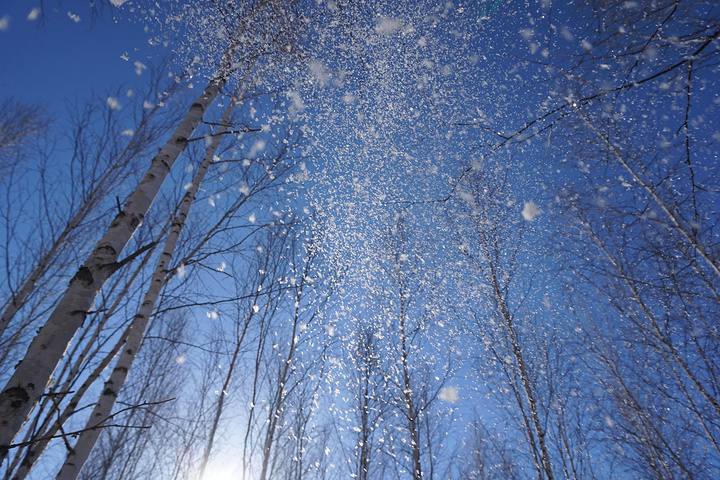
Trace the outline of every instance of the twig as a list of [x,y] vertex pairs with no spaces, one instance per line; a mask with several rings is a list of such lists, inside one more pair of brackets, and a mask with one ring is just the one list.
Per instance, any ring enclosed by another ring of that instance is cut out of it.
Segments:
[[70,448],[66,438],[69,436],[76,436],[84,432],[101,428],[117,427],[122,428],[147,429],[152,428],[148,426],[122,425],[114,424],[109,424],[103,425],[104,422],[115,416],[127,411],[144,407],[158,405],[176,400],[172,398],[156,402],[147,402],[122,409],[112,414],[90,427],[70,432],[62,432],[62,425],[60,428],[61,434],[36,438],[29,441],[8,445],[5,449],[17,448],[32,445],[41,441],[54,439],[57,438],[64,438],[67,447]]

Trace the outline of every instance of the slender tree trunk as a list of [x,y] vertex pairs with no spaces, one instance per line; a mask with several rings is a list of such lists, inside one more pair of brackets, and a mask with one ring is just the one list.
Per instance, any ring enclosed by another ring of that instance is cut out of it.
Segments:
[[107,192],[108,187],[124,165],[132,159],[131,147],[136,147],[136,139],[140,138],[140,134],[147,125],[152,115],[148,115],[139,126],[126,147],[117,159],[89,193],[74,215],[66,224],[62,231],[55,239],[50,247],[31,270],[15,293],[4,304],[0,316],[0,337],[3,334],[13,317],[23,306],[34,290],[37,284],[46,273],[48,268],[53,263],[72,233],[87,217]]
[[256,408],[256,403],[258,395],[258,388],[259,378],[261,374],[261,360],[265,347],[265,342],[269,328],[265,323],[265,318],[261,319],[259,331],[259,338],[255,354],[252,388],[250,399],[250,407],[246,424],[246,428],[243,445],[243,454],[242,458],[243,472],[245,476],[249,476],[249,471],[251,456],[251,437],[252,425]]
[[129,333],[130,326],[123,336],[103,360],[95,369],[88,378],[78,389],[75,393],[67,406],[59,415],[55,423],[43,431],[40,435],[42,439],[30,447],[18,470],[12,478],[14,480],[24,480],[49,444],[54,436],[58,434],[62,426],[70,417],[74,412],[80,400],[84,395],[92,384],[102,373],[124,344],[127,333]]
[[[362,376],[362,380],[365,384],[362,392],[360,413],[361,417],[361,438],[360,440],[361,446],[359,454],[358,470],[357,475],[358,480],[368,480],[368,474],[370,463],[370,446],[368,445],[371,433],[371,428],[369,416],[370,412],[369,406],[370,392],[371,372],[369,363],[371,360],[369,355],[361,357],[363,361],[368,362],[363,365]],[[361,337],[358,341],[364,341]]]
[[[247,332],[255,314],[254,308],[258,306],[257,300],[260,295],[260,290],[257,290],[253,307],[249,311],[244,323],[242,330],[238,336],[236,331],[236,343],[228,369],[218,400],[215,410],[213,421],[204,451],[197,479],[201,480],[204,478],[206,469],[210,459],[217,431],[223,412],[225,404],[225,396],[233,377],[245,338]],[[264,264],[265,269],[267,272],[267,264]],[[260,286],[265,283],[261,281]]]
[[52,373],[64,355],[68,345],[92,308],[95,298],[108,278],[119,267],[118,260],[121,253],[143,220],[176,160],[186,147],[188,140],[199,124],[212,102],[219,94],[230,72],[234,49],[231,44],[224,56],[220,69],[190,109],[186,116],[156,157],[121,212],[115,218],[84,264],[71,280],[68,288],[51,315],[31,343],[26,353],[0,395],[0,460],[5,458],[13,439],[22,428],[34,406],[52,380]]
[[147,292],[135,317],[125,345],[110,378],[106,381],[103,391],[88,420],[85,431],[81,434],[74,448],[69,453],[65,463],[57,476],[57,480],[72,480],[76,479],[100,436],[102,423],[111,416],[112,409],[140,348],[150,319],[159,295],[167,280],[167,269],[198,190],[219,146],[221,136],[227,131],[227,125],[236,101],[233,97],[222,119],[218,134],[214,136],[210,146],[188,190],[182,200],[180,210],[175,218],[156,267]]
[[[273,401],[274,405],[268,412],[268,424],[263,449],[262,468],[260,476],[260,480],[268,480],[268,469],[270,462],[272,447],[275,440],[275,432],[278,422],[282,415],[283,405],[286,398],[286,393],[285,385],[294,351],[294,342],[291,341],[290,352],[284,362],[284,364],[278,377],[278,384]],[[295,332],[295,328],[293,328],[293,339]]]
[[412,395],[413,394],[410,379],[410,374],[408,366],[408,352],[407,339],[405,329],[405,321],[404,302],[403,300],[405,292],[401,288],[401,303],[400,324],[401,346],[401,356],[403,375],[403,392],[406,410],[407,410],[408,428],[410,432],[410,445],[412,453],[413,475],[413,480],[422,480],[423,476],[421,461],[421,455],[419,441],[419,434],[417,420],[417,414]]
[[215,411],[211,428],[203,454],[202,460],[197,479],[202,480],[205,475],[205,471],[211,455],[217,431],[223,412],[225,400],[225,396],[233,377],[245,334],[250,323],[250,319],[248,319],[241,337],[236,343],[232,358],[221,390],[219,396]]
[[511,343],[512,353],[515,360],[523,389],[530,408],[530,414],[532,419],[532,423],[539,444],[541,465],[538,466],[548,480],[554,479],[547,443],[545,438],[546,434],[539,417],[536,400],[517,335],[508,306],[502,293],[494,267],[491,263],[490,268],[493,291]]
[[[43,439],[34,444],[29,446],[18,469],[12,477],[13,480],[24,480],[44,452],[54,436],[58,434],[63,425],[75,412],[76,407],[87,391],[102,373],[121,349],[132,327],[132,322],[125,330],[113,347],[73,394],[70,400],[53,423],[53,415],[56,409],[51,410],[40,429],[33,437]],[[117,297],[114,303],[99,323],[103,324],[116,312],[121,300],[126,294],[136,277],[147,263],[153,251],[147,253],[142,263],[134,272],[131,278]],[[83,362],[88,358],[90,346],[95,343],[91,339],[73,367],[66,376],[68,381],[58,389],[62,392],[70,391],[73,387],[73,382]],[[165,231],[170,224],[170,220],[162,231]],[[12,471],[14,466],[8,470]]]
[[289,337],[289,347],[288,352],[285,358],[277,379],[277,388],[273,402],[274,406],[269,410],[268,427],[263,448],[263,457],[261,473],[259,479],[264,480],[268,480],[268,470],[272,447],[275,437],[275,432],[277,423],[280,419],[287,394],[286,384],[288,379],[291,374],[291,365],[294,358],[296,342],[294,340],[298,332],[298,326],[300,321],[301,303],[306,280],[308,278],[311,262],[311,256],[309,255],[304,269],[298,289],[295,295],[295,302],[292,331]]

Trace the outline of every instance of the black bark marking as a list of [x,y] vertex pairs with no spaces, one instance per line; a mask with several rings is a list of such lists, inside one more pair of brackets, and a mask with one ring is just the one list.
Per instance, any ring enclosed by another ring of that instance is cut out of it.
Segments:
[[94,280],[92,273],[87,267],[83,266],[84,267],[80,267],[74,277],[71,279],[70,284],[72,284],[75,282],[79,282],[83,285],[88,286],[92,284]]
[[0,396],[0,403],[8,403],[12,409],[16,409],[21,407],[26,404],[30,401],[30,397],[26,389],[21,387],[10,387],[3,392]]
[[113,390],[110,388],[106,388],[103,392],[103,396],[110,396],[117,397],[117,395],[114,390]]
[[99,247],[98,247],[97,251],[101,254],[106,255],[110,255],[114,257],[118,254],[117,253],[115,249],[110,245],[104,245]]
[[122,219],[126,217],[128,215],[123,211],[121,211],[121,212],[117,214],[115,218],[111,224],[111,228],[116,226],[122,222]]

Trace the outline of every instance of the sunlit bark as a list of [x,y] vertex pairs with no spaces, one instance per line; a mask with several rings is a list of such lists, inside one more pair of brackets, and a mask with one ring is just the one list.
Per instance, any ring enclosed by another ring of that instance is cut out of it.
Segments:
[[118,261],[121,253],[149,210],[164,181],[178,157],[186,147],[188,140],[199,124],[211,103],[219,94],[231,71],[231,63],[234,56],[234,47],[232,43],[223,59],[220,68],[168,141],[151,163],[150,167],[129,199],[96,246],[90,256],[72,279],[67,290],[50,316],[30,345],[24,358],[17,366],[13,375],[0,395],[0,447],[0,458],[5,458],[13,439],[25,422],[30,412],[47,387],[52,383],[52,373],[63,356],[69,343],[91,310],[96,296],[110,275],[123,263]]
[[166,283],[168,267],[198,191],[207,172],[214,158],[223,134],[227,131],[231,114],[238,100],[233,97],[221,120],[221,126],[212,141],[187,191],[183,197],[179,211],[175,217],[154,271],[150,284],[139,309],[133,320],[131,328],[116,364],[109,378],[105,383],[102,393],[91,413],[85,430],[81,435],[56,478],[60,480],[75,480],[87,460],[101,432],[103,422],[111,416],[112,409],[141,346],[150,319],[160,293]]

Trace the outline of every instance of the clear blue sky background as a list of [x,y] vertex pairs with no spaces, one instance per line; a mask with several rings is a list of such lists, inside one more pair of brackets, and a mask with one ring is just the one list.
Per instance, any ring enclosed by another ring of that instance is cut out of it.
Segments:
[[[98,94],[104,93],[106,89],[125,84],[129,86],[139,79],[134,63],[138,60],[148,65],[150,57],[162,56],[161,47],[148,46],[149,35],[144,32],[144,26],[125,19],[115,11],[105,10],[103,20],[93,24],[88,7],[77,2],[64,2],[56,8],[55,2],[46,2],[46,10],[43,24],[38,20],[28,20],[28,14],[40,3],[35,1],[5,1],[0,4],[0,86],[0,98],[14,96],[19,100],[46,104],[54,114],[61,116],[64,109],[64,100],[68,98],[83,97],[93,91]],[[75,22],[67,12],[80,16],[80,22]],[[125,53],[128,60],[122,59]]]
[[[417,22],[419,33],[398,38],[389,37],[346,39],[354,48],[332,50],[340,59],[315,66],[317,88],[305,97],[310,142],[314,142],[309,163],[314,170],[315,196],[324,202],[335,229],[327,234],[331,240],[337,238],[338,256],[376,254],[378,232],[392,221],[396,212],[406,209],[419,212],[418,235],[428,236],[420,244],[434,261],[441,262],[458,252],[442,204],[405,207],[402,203],[386,205],[376,199],[419,200],[444,198],[464,168],[476,161],[510,173],[506,196],[515,220],[520,223],[524,202],[533,201],[543,212],[529,224],[522,245],[517,297],[524,300],[522,314],[553,327],[547,330],[561,338],[566,334],[563,319],[573,317],[562,309],[560,274],[548,267],[554,259],[544,253],[545,238],[553,235],[553,190],[543,182],[547,178],[559,185],[565,177],[570,184],[588,172],[575,168],[572,150],[566,167],[561,152],[549,149],[551,140],[561,149],[566,139],[552,140],[550,130],[529,142],[497,151],[484,160],[486,138],[499,142],[482,130],[457,127],[470,123],[487,124],[510,136],[527,122],[565,102],[565,93],[546,80],[557,71],[540,68],[548,54],[557,65],[570,65],[585,52],[584,41],[589,32],[587,19],[573,17],[573,9],[567,3],[553,11],[552,21],[559,29],[548,43],[550,20],[539,3],[514,1],[469,2],[467,11],[437,22]],[[144,27],[107,8],[101,21],[92,22],[86,1],[45,0],[44,22],[26,19],[41,0],[0,0],[0,100],[9,96],[46,105],[60,122],[63,118],[66,99],[86,98],[93,92],[101,97],[120,84],[132,89],[145,83],[147,72],[137,76],[135,62],[155,63],[176,46],[152,47]],[[366,263],[358,261],[345,300],[347,305],[361,304],[373,286]],[[460,406],[490,405],[482,400],[486,387],[466,380],[461,373],[447,385],[459,387]],[[646,112],[645,97],[632,90],[628,97],[630,111]],[[693,94],[698,105],[711,104],[718,96],[710,87]],[[335,86],[325,68],[343,70],[346,61],[348,75]],[[653,126],[632,140],[653,142],[660,127]],[[615,179],[594,171],[597,178],[625,196]],[[329,33],[317,41],[335,47],[339,39]],[[641,77],[662,69],[667,62],[660,58]],[[715,152],[708,143],[706,165],[713,166]],[[487,414],[488,423],[503,415],[501,408]],[[718,122],[710,120],[695,131],[715,129]],[[470,421],[475,413],[459,411],[458,417]],[[378,19],[373,16],[364,32],[372,32]],[[605,306],[601,301],[587,300],[590,307]],[[617,125],[631,125],[635,113]],[[566,345],[559,341],[550,353],[554,354]],[[487,314],[478,301],[479,316]],[[467,284],[473,289],[472,271]],[[365,312],[358,307],[357,318]]]

